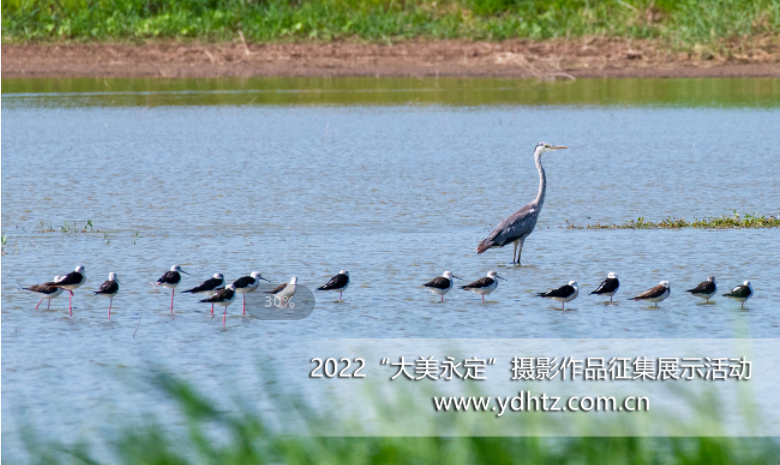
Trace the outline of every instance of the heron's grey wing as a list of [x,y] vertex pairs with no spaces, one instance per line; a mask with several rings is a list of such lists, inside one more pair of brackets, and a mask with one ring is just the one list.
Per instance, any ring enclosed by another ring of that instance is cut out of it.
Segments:
[[532,204],[528,204],[510,216],[497,226],[491,233],[487,240],[492,242],[494,246],[502,247],[530,234],[534,229],[538,216],[538,208]]

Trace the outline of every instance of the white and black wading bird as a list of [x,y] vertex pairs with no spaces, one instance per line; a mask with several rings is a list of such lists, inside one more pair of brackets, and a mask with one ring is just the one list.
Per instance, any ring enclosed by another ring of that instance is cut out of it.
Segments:
[[489,271],[487,276],[464,286],[461,286],[460,289],[470,291],[482,296],[482,304],[485,300],[485,296],[493,292],[498,287],[498,279],[507,280],[497,275],[497,271]]
[[[225,283],[223,275],[220,273],[216,273],[212,277],[201,283],[197,286],[182,292],[186,293],[208,295],[213,295],[216,291],[225,287]],[[214,305],[212,305],[211,313],[213,316],[214,310]]]
[[546,175],[541,160],[543,154],[554,150],[568,149],[568,146],[558,146],[540,142],[535,149],[534,156],[535,162],[540,178],[540,184],[537,196],[533,201],[524,206],[499,224],[490,234],[490,235],[477,246],[476,251],[480,254],[491,248],[498,247],[503,247],[511,243],[514,245],[513,264],[520,264],[522,251],[525,240],[533,231],[544,203],[546,194]]
[[173,302],[175,293],[175,289],[181,282],[181,273],[189,275],[189,274],[181,269],[180,265],[175,265],[171,267],[170,271],[165,272],[161,278],[157,280],[157,285],[167,288],[172,290],[171,299],[170,309],[170,313],[173,314]]
[[714,276],[709,276],[707,280],[702,282],[694,288],[685,291],[692,295],[706,300],[708,304],[710,299],[717,293],[717,282]]
[[226,287],[218,290],[212,295],[206,299],[200,300],[200,302],[208,303],[212,303],[212,309],[215,304],[222,306],[225,308],[223,315],[223,328],[226,323],[226,316],[227,308],[235,299],[236,292],[233,284],[230,284]]
[[448,293],[452,289],[454,285],[453,283],[454,279],[462,279],[455,276],[449,271],[445,271],[442,276],[434,278],[434,279],[424,284],[424,286],[433,293],[441,296],[441,302],[444,302],[444,295]]
[[744,281],[743,284],[737,286],[731,290],[732,291],[723,295],[741,302],[741,307],[744,308],[744,303],[753,296],[753,290],[750,281]]
[[55,276],[54,281],[23,288],[21,289],[29,291],[41,296],[41,299],[35,307],[36,311],[43,300],[48,300],[47,307],[48,311],[50,308],[51,299],[55,298],[63,292],[63,289],[55,286],[59,280],[63,279],[63,276]]
[[119,286],[120,282],[118,281],[117,276],[115,272],[110,272],[108,278],[108,280],[102,283],[97,292],[94,292],[94,295],[100,295],[109,298],[108,319],[112,318],[111,317],[111,312],[113,297],[117,295],[119,291]]
[[254,271],[248,276],[242,277],[232,283],[237,293],[242,294],[243,298],[242,312],[245,316],[246,295],[247,293],[254,292],[259,286],[261,280],[263,281],[270,282],[270,281],[262,277],[260,272]]
[[72,318],[72,301],[73,293],[72,291],[82,286],[87,280],[84,266],[77,266],[74,272],[69,273],[62,278],[62,279],[55,282],[54,286],[67,290],[70,294],[69,299],[69,309],[70,315]]
[[605,280],[601,282],[601,283],[597,289],[590,293],[590,295],[609,296],[612,303],[613,297],[617,292],[620,286],[617,273],[610,272]]
[[[289,283],[284,283],[280,285],[274,289],[265,293],[275,297],[279,299],[278,303],[282,306],[286,306],[289,301],[295,294],[297,290],[297,277],[293,276]],[[276,305],[277,302],[273,303]]]
[[341,270],[337,275],[333,277],[323,286],[317,288],[318,291],[334,291],[339,292],[339,300],[342,300],[342,293],[349,287],[350,281],[349,272],[346,270]]
[[578,285],[576,281],[569,281],[569,283],[556,289],[542,293],[537,293],[536,295],[543,298],[548,298],[562,303],[562,310],[565,310],[565,303],[574,300],[578,295]]
[[637,296],[628,300],[640,301],[641,300],[655,303],[655,307],[657,307],[659,302],[664,300],[669,297],[670,293],[670,286],[669,281],[663,280],[659,284]]

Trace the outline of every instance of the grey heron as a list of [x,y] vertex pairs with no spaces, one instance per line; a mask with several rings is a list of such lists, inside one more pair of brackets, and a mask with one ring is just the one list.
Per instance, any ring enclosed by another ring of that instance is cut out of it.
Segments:
[[476,251],[480,254],[491,248],[503,246],[514,243],[513,264],[520,264],[521,256],[524,242],[534,229],[545,200],[546,190],[546,175],[540,159],[543,154],[555,150],[568,149],[568,146],[558,146],[540,142],[535,149],[534,156],[535,162],[540,178],[540,184],[537,197],[531,202],[527,204],[496,226],[487,238],[478,245]]

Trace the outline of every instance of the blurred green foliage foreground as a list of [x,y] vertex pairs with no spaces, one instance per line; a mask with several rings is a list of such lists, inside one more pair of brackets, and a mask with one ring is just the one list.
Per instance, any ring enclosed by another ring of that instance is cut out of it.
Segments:
[[2,36],[4,42],[53,41],[141,41],[151,39],[196,39],[204,41],[238,40],[240,31],[248,42],[304,40],[328,41],[346,39],[388,42],[418,38],[431,39],[501,40],[512,38],[545,39],[594,35],[638,39],[662,39],[672,48],[732,41],[758,40],[776,45],[780,29],[780,0],[392,0],[2,0]]
[[[231,413],[216,408],[214,401],[203,396],[187,383],[168,377],[159,377],[155,383],[172,403],[183,430],[172,434],[150,417],[144,425],[113,425],[104,429],[105,438],[86,438],[73,446],[40,440],[30,428],[23,434],[31,464],[94,464],[107,463],[132,465],[155,464],[163,465],[176,464],[252,465],[267,464],[405,464],[416,465],[430,463],[457,464],[593,464],[603,465],[660,464],[745,465],[778,463],[780,449],[776,438],[709,438],[690,437],[668,438],[606,437],[537,438],[533,437],[505,438],[477,437],[304,437],[276,434],[262,415],[250,407]],[[331,419],[326,415],[300,405],[289,404],[284,418],[307,427],[328,425]]]

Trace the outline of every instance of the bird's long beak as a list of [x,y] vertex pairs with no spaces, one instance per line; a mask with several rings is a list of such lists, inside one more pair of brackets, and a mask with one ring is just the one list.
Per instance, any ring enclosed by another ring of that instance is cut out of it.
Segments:
[[271,281],[266,279],[261,276],[257,276],[259,277],[257,278],[267,282],[271,282]]
[[496,278],[503,280],[507,281],[506,280],[506,279],[500,276],[496,275]]
[[180,270],[181,272],[187,275],[191,275],[190,274],[183,270]]
[[122,284],[120,280],[117,278],[115,278],[115,280],[118,284]]
[[456,279],[463,280],[463,279],[454,275],[452,275],[452,278]]
[[564,146],[560,145],[562,146],[553,146],[552,145],[551,150],[570,149],[569,148],[568,146]]

